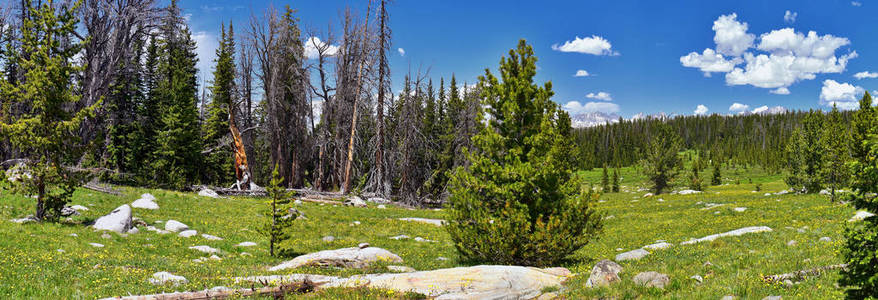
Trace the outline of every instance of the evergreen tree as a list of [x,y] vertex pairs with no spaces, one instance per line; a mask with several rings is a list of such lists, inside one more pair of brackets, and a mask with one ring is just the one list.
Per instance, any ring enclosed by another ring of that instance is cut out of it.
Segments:
[[823,150],[821,140],[823,121],[822,113],[818,111],[812,111],[804,118],[801,128],[795,130],[787,146],[788,174],[785,180],[790,187],[799,192],[814,193],[819,192],[822,187],[822,180],[818,173],[822,167],[823,163]]
[[616,193],[620,192],[620,186],[618,168],[614,168],[613,174],[612,177],[612,192]]
[[604,165],[602,174],[601,183],[602,193],[607,193],[611,192],[610,185],[610,181],[607,167]]
[[718,161],[714,161],[713,168],[711,183],[712,186],[717,186],[722,184],[721,169],[721,163]]
[[831,200],[836,201],[836,191],[847,184],[848,180],[848,171],[846,165],[851,158],[849,144],[850,132],[841,115],[837,107],[833,106],[822,131],[821,145],[823,150],[823,165],[819,172],[823,181],[829,188],[831,196]]
[[81,48],[81,44],[72,42],[77,23],[76,12],[82,2],[77,0],[72,6],[62,5],[58,7],[51,0],[35,5],[29,0],[24,0],[22,9],[30,11],[21,23],[21,52],[7,59],[13,60],[23,74],[23,80],[14,84],[4,80],[0,82],[0,99],[3,99],[1,115],[6,116],[13,105],[28,106],[29,109],[0,122],[0,134],[27,157],[27,161],[12,169],[2,180],[8,182],[13,192],[22,195],[36,195],[35,218],[40,221],[56,221],[64,205],[68,203],[76,187],[80,184],[73,173],[64,167],[78,158],[75,154],[78,140],[77,131],[85,119],[94,115],[94,110],[101,104],[101,100],[89,107],[77,110],[71,108],[79,101],[72,78],[82,68],[70,63]]
[[[852,195],[851,202],[855,208],[868,211],[872,213],[878,213],[878,163],[878,123],[875,116],[870,95],[866,93],[860,103],[860,110],[854,114],[854,131],[852,143],[856,159],[850,164],[851,178],[851,186],[856,194]],[[874,243],[878,235],[878,217],[872,216],[845,228],[846,241],[841,253],[848,266],[841,271],[840,286],[850,287],[847,292],[849,299],[860,299],[878,297],[878,243]]]
[[499,80],[488,69],[480,79],[481,95],[488,115],[486,123],[475,122],[482,125],[478,134],[473,137],[474,149],[468,151],[469,167],[457,167],[451,179],[451,194],[447,230],[464,260],[509,264],[543,266],[555,264],[585,245],[601,230],[600,215],[591,207],[597,197],[589,191],[582,191],[584,183],[573,174],[578,165],[575,157],[576,149],[571,140],[571,122],[569,116],[550,99],[553,94],[550,81],[540,87],[532,82],[536,72],[536,58],[531,47],[522,39],[517,48],[510,51],[509,56],[501,59]]
[[268,203],[269,209],[265,214],[269,219],[258,231],[269,238],[269,244],[270,256],[275,256],[275,247],[283,241],[288,239],[292,236],[289,228],[292,226],[293,222],[298,216],[292,213],[286,213],[287,211],[294,212],[288,208],[291,196],[282,185],[284,180],[279,176],[277,164],[275,166],[272,173],[272,179],[266,189],[269,199]]
[[663,124],[656,127],[651,140],[650,145],[646,151],[643,163],[644,171],[652,185],[652,190],[656,195],[660,194],[670,187],[671,182],[678,174],[682,166],[682,161],[678,153],[681,147],[681,140],[678,134],[667,124]]
[[693,190],[699,191],[703,191],[702,181],[700,177],[700,170],[701,166],[700,159],[696,158],[692,161],[691,171],[689,179],[689,188]]
[[[139,37],[135,44],[134,54],[129,61],[121,61],[118,68],[119,72],[118,78],[112,83],[110,93],[106,100],[107,122],[106,155],[105,167],[124,173],[135,172],[141,163],[146,160],[142,146],[144,142],[142,132],[142,124],[138,118],[141,108],[144,104],[145,96],[143,89],[143,67],[141,62],[145,40]],[[113,181],[127,181],[122,178],[116,177]]]
[[176,3],[176,0],[172,0],[160,30],[161,39],[159,47],[159,57],[157,67],[158,79],[153,96],[157,98],[159,111],[159,119],[155,139],[155,148],[152,154],[150,181],[162,187],[181,189],[186,185],[197,181],[200,167],[202,146],[199,131],[197,103],[197,64],[196,45]]
[[227,185],[233,181],[234,167],[232,147],[217,147],[228,142],[230,109],[234,109],[235,105],[235,50],[236,52],[233,27],[231,22],[227,30],[222,24],[219,46],[216,51],[216,55],[213,85],[210,89],[213,98],[207,109],[208,113],[202,129],[203,144],[213,150],[204,157],[204,167],[202,172],[203,180],[207,183],[218,185]]

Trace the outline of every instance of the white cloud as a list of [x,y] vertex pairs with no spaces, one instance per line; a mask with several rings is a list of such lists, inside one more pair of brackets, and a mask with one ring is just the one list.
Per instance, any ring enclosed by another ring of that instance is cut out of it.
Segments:
[[699,104],[696,108],[694,112],[695,115],[706,115],[709,110],[707,106],[700,104]]
[[788,88],[784,87],[781,87],[770,91],[770,93],[780,95],[788,95],[790,94],[790,90]]
[[862,5],[862,3],[857,1],[851,1],[851,5],[857,7],[863,6]]
[[743,113],[748,111],[749,109],[749,105],[746,105],[741,103],[735,102],[729,107],[729,111],[740,113]]
[[594,112],[615,113],[619,112],[620,108],[617,104],[609,102],[588,102],[583,105],[578,101],[571,101],[563,105],[564,109],[574,114]]
[[595,35],[591,37],[580,38],[577,36],[573,41],[567,41],[562,45],[556,44],[552,46],[553,50],[564,52],[572,52],[596,55],[609,55],[614,56],[619,54],[618,52],[611,49],[612,46],[610,42],[602,37]]
[[591,75],[585,70],[577,70],[575,74],[574,73],[574,77],[586,77]]
[[197,68],[198,68],[202,78],[206,82],[211,81],[213,77],[213,70],[214,60],[216,57],[216,50],[219,46],[217,37],[205,31],[201,31],[192,33],[192,37],[196,44],[196,54],[198,58]]
[[779,106],[770,107],[766,106],[762,106],[752,110],[751,113],[756,114],[777,114],[784,113],[787,111],[785,107]]
[[[725,80],[727,85],[750,85],[762,88],[772,89],[771,93],[784,95],[789,94],[789,87],[798,81],[815,79],[817,74],[826,73],[840,73],[844,71],[849,60],[858,57],[856,50],[836,57],[836,53],[840,48],[850,45],[849,39],[828,34],[821,36],[812,30],[807,33],[797,32],[791,28],[785,28],[768,32],[759,36],[758,44],[754,44],[756,36],[747,32],[748,25],[736,20],[737,14],[722,15],[714,22],[713,29],[715,33],[714,41],[716,45],[715,49],[705,49],[702,53],[692,52],[685,56],[680,57],[681,64],[686,67],[697,68],[709,77],[711,72],[725,73]],[[789,12],[794,20],[796,14]]]
[[735,66],[741,62],[741,58],[735,58],[731,60],[727,60],[720,54],[715,52],[713,49],[707,48],[700,54],[696,52],[692,52],[685,56],[679,58],[683,66],[688,67],[698,68],[703,72],[706,77],[710,77],[712,72],[717,72],[726,73],[732,71]]
[[312,37],[305,41],[304,50],[304,54],[306,58],[311,59],[317,59],[319,55],[318,48],[326,47],[325,54],[329,56],[333,56],[337,54],[339,47],[336,45],[327,45],[317,37]]
[[798,12],[792,12],[788,10],[787,10],[784,15],[784,21],[788,23],[795,23],[798,14],[796,13]]
[[405,49],[401,48],[399,48],[397,49],[400,55],[401,56],[405,56],[406,52]]
[[859,98],[864,94],[865,90],[861,87],[852,85],[848,83],[841,83],[828,79],[823,82],[820,95],[820,105],[830,106],[837,105],[838,109],[849,110],[855,109],[859,107]]
[[861,72],[854,74],[854,77],[858,79],[873,78],[878,78],[878,72],[874,72],[864,71],[862,72]]
[[733,14],[720,16],[714,23],[712,28],[715,32],[714,41],[717,45],[716,52],[724,55],[739,56],[745,51],[752,46],[755,39],[755,35],[747,33],[748,27],[747,23],[738,22],[736,13],[731,13]]
[[596,93],[588,93],[586,96],[587,98],[600,100],[607,101],[611,101],[612,97],[609,93],[605,92],[600,92]]

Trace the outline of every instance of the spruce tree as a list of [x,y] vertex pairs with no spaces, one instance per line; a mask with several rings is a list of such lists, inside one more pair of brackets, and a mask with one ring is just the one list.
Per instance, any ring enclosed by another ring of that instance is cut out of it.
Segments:
[[703,191],[702,181],[700,177],[700,170],[701,166],[700,159],[696,158],[692,161],[691,171],[689,179],[689,188],[693,190],[699,191]]
[[822,189],[822,179],[819,173],[823,165],[823,150],[821,140],[823,121],[822,113],[818,111],[811,111],[805,117],[802,122],[802,127],[794,131],[787,146],[788,175],[784,181],[797,192],[816,193]]
[[456,168],[451,180],[447,229],[461,257],[467,261],[540,266],[555,264],[585,245],[601,230],[601,217],[592,207],[597,197],[589,191],[582,191],[584,184],[574,173],[579,165],[575,158],[576,149],[571,140],[572,129],[569,115],[550,99],[553,94],[551,81],[539,86],[532,82],[536,72],[536,58],[531,47],[523,40],[500,61],[500,78],[495,77],[489,69],[478,79],[483,103],[486,107],[486,122],[478,121],[480,132],[472,138],[474,148],[466,151],[470,166]]
[[602,191],[603,193],[607,193],[611,192],[610,185],[610,181],[607,167],[604,165],[602,172],[601,185]]
[[612,192],[616,193],[620,192],[620,186],[618,168],[614,168],[614,170],[612,176]]
[[[35,218],[40,221],[56,221],[64,205],[69,202],[76,186],[80,184],[76,175],[63,166],[71,165],[76,157],[78,138],[76,133],[85,119],[93,116],[96,108],[102,104],[101,100],[89,107],[77,110],[73,108],[79,99],[72,77],[83,68],[70,62],[81,49],[81,43],[72,42],[77,24],[76,12],[82,2],[78,1],[71,6],[63,5],[59,7],[51,0],[35,5],[29,0],[24,0],[22,9],[30,10],[21,23],[20,51],[9,49],[8,53],[17,52],[14,56],[5,58],[14,61],[23,74],[23,80],[14,84],[6,80],[0,81],[0,99],[3,99],[1,115],[10,117],[0,120],[0,135],[25,156],[26,160],[0,179],[7,182],[13,192],[22,195],[36,195]],[[9,116],[11,106],[27,106],[28,110]]]
[[[854,114],[854,133],[851,141],[855,156],[855,160],[850,164],[851,178],[851,186],[855,193],[851,198],[851,202],[855,208],[868,211],[872,213],[878,213],[878,163],[878,122],[876,118],[870,95],[866,93],[860,103],[860,110]],[[846,227],[844,233],[846,240],[841,253],[848,266],[841,271],[840,285],[848,288],[847,293],[849,299],[860,299],[878,297],[878,243],[874,243],[878,235],[878,217],[872,216]]]
[[821,146],[823,153],[823,165],[819,172],[822,180],[829,188],[832,202],[836,200],[836,191],[846,185],[848,181],[848,170],[846,165],[851,158],[849,145],[850,133],[848,126],[844,121],[837,107],[833,106],[832,110],[828,116],[821,134]]
[[291,196],[282,185],[284,180],[279,175],[277,163],[273,169],[271,179],[266,189],[269,199],[268,204],[269,208],[265,215],[268,219],[262,227],[257,231],[269,238],[269,244],[270,256],[275,256],[275,250],[281,242],[288,239],[292,236],[289,229],[298,215],[293,214],[294,210],[289,209],[290,198]]
[[721,170],[721,164],[719,161],[715,161],[713,165],[713,170],[711,182],[711,185],[716,186],[721,185],[722,183]]
[[228,29],[222,24],[219,46],[216,50],[216,55],[213,84],[210,88],[213,97],[207,109],[207,117],[202,127],[203,145],[213,150],[204,157],[204,167],[202,172],[203,180],[207,183],[218,185],[227,185],[233,181],[234,167],[234,157],[231,147],[219,147],[222,143],[227,143],[229,139],[229,121],[230,109],[234,109],[235,99],[235,47],[233,27],[230,22]]
[[151,182],[162,187],[180,189],[191,183],[197,182],[202,157],[201,152],[202,148],[197,107],[197,64],[196,45],[175,1],[173,0],[167,10],[167,14],[159,31],[162,38],[159,48],[160,55],[157,66],[158,79],[153,96],[157,98],[159,110],[159,119],[155,139],[155,148],[153,152],[149,171]]
[[664,123],[659,123],[654,130],[649,146],[645,152],[645,158],[643,161],[644,172],[652,185],[651,189],[656,195],[660,194],[670,187],[672,181],[678,174],[682,166],[682,161],[679,154],[682,142],[678,134],[674,131],[672,127]]

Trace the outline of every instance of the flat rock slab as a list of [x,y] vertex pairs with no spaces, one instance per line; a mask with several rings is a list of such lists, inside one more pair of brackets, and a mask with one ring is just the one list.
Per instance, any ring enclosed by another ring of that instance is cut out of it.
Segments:
[[191,249],[199,251],[206,253],[215,253],[219,252],[219,250],[205,245],[201,245],[197,246],[192,246],[188,248]]
[[650,254],[651,253],[643,249],[637,249],[635,250],[634,250],[618,254],[615,258],[616,261],[637,260],[638,260]]
[[198,194],[200,196],[208,197],[213,198],[220,198],[219,194],[215,191],[211,189],[205,188],[201,190],[200,190]]
[[207,234],[202,233],[201,236],[206,239],[209,240],[222,240],[224,239],[216,236],[215,236]]
[[651,271],[647,272],[643,272],[636,275],[633,279],[635,283],[642,286],[660,288],[658,289],[663,289],[670,281],[669,276],[656,272]]
[[867,211],[857,211],[856,214],[847,222],[852,222],[861,221],[869,217],[875,216],[876,215],[872,213]]
[[168,220],[165,224],[165,230],[171,232],[180,232],[185,231],[189,229],[188,225],[185,224],[175,220]]
[[684,195],[695,194],[702,193],[701,191],[691,190],[684,190],[677,192],[677,194]]
[[572,274],[564,268],[553,268],[545,269],[517,266],[502,266],[484,265],[482,266],[464,267],[404,273],[395,273],[360,275],[344,278],[329,276],[301,274],[243,277],[235,278],[235,283],[250,282],[272,282],[276,284],[288,284],[309,281],[316,285],[317,289],[332,288],[371,288],[420,293],[432,299],[535,299],[542,295],[545,288],[560,287]]
[[110,213],[97,219],[92,227],[98,230],[108,230],[120,233],[124,233],[128,231],[133,227],[132,222],[131,206],[124,204],[114,210]]
[[738,229],[723,233],[711,235],[702,238],[689,240],[681,243],[681,245],[685,245],[698,243],[708,241],[712,241],[718,238],[732,236],[739,236],[750,233],[771,232],[772,230],[771,228],[764,226],[756,226],[754,227],[747,227]]
[[408,221],[424,223],[438,226],[442,226],[444,222],[444,220],[435,219],[419,218],[399,218],[399,220],[404,221]]
[[[149,209],[154,210],[159,208],[158,204],[154,202],[154,198],[143,198],[143,197],[131,203],[131,206],[134,208]],[[146,195],[150,195],[148,194],[143,194]]]
[[394,263],[401,263],[404,261],[399,256],[387,250],[380,248],[379,247],[359,247],[345,248],[333,250],[326,250],[299,256],[269,269],[271,271],[275,271],[306,266],[329,266],[347,268],[356,268],[360,269],[365,268],[376,262],[380,261]]
[[593,268],[590,273],[590,275],[586,282],[586,287],[592,287],[605,286],[621,281],[619,274],[623,271],[623,267],[612,261],[604,259],[606,260],[599,261]]
[[254,242],[246,241],[235,245],[235,246],[242,247],[250,247],[258,245]]
[[672,247],[673,245],[669,243],[665,242],[658,242],[656,243],[644,246],[643,249],[652,250],[666,249]]
[[185,277],[181,276],[174,275],[168,272],[158,272],[153,274],[152,278],[149,279],[149,282],[155,285],[162,285],[167,283],[171,283],[175,285],[180,284],[185,284],[189,282]]
[[187,238],[190,237],[197,235],[197,231],[195,230],[186,230],[179,233],[178,236]]

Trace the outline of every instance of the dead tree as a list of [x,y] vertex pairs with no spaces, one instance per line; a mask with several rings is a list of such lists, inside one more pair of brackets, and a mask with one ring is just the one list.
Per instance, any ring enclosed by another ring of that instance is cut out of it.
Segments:
[[378,58],[379,62],[378,75],[379,80],[376,107],[377,144],[375,147],[375,169],[371,184],[375,186],[374,190],[376,193],[385,197],[389,197],[391,193],[391,187],[386,176],[386,163],[384,155],[385,147],[384,143],[385,139],[384,108],[385,94],[388,90],[390,73],[387,61],[386,51],[390,46],[390,40],[391,32],[387,24],[388,17],[386,7],[387,0],[381,0],[379,22],[379,37]]
[[[317,51],[317,63],[310,67],[317,72],[319,83],[310,85],[311,93],[321,101],[319,128],[315,128],[312,123],[312,132],[317,136],[317,167],[314,185],[317,190],[322,191],[326,190],[330,185],[327,179],[327,169],[329,165],[327,161],[328,156],[328,148],[332,146],[333,139],[330,131],[333,126],[330,122],[334,105],[334,97],[335,87],[331,85],[327,68],[327,64],[330,59],[335,56],[337,50],[332,44],[334,40],[331,34],[331,28],[326,32],[329,32],[322,41],[318,38],[316,33],[312,31],[307,42]],[[312,97],[311,106],[312,122],[313,122],[314,101]]]
[[367,36],[371,11],[372,0],[370,0],[366,12],[365,24],[362,28],[362,34],[357,38],[349,39],[351,36],[346,31],[344,43],[347,44],[356,41],[359,45],[358,52],[348,53],[356,56],[356,79],[352,82],[355,86],[353,96],[353,101],[351,123],[350,140],[348,144],[347,157],[344,172],[344,185],[342,190],[344,194],[350,193],[351,183],[351,170],[354,158],[354,150],[357,124],[359,100],[363,85],[364,66],[367,66],[368,40]]

